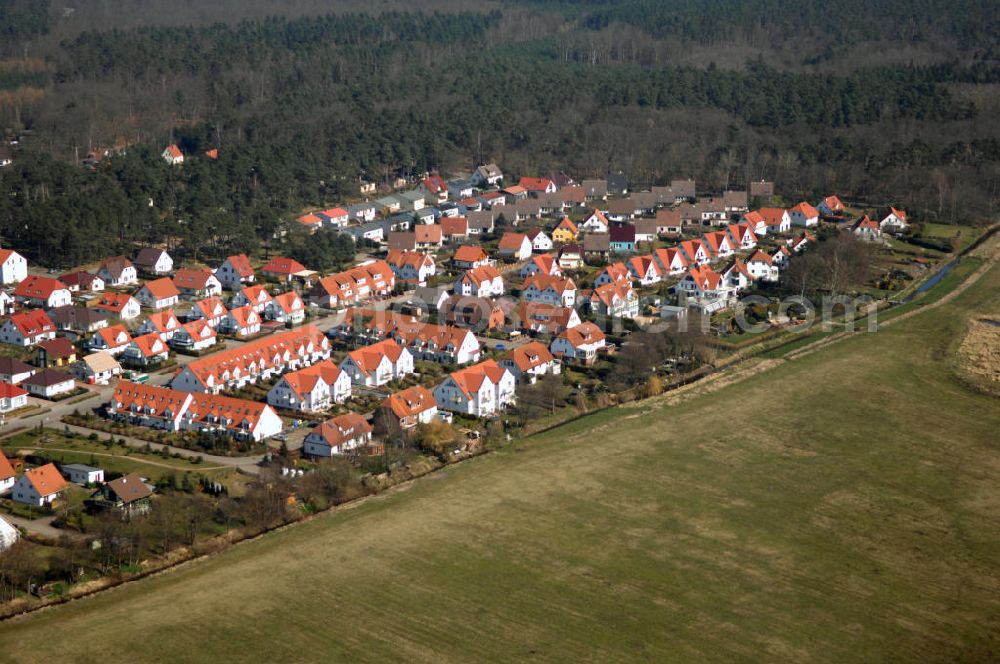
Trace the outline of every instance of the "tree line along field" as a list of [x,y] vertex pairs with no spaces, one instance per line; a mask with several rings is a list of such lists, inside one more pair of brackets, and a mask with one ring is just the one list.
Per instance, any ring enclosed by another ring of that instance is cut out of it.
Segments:
[[967,389],[955,374],[954,355],[970,317],[1000,308],[1000,268],[994,267],[967,290],[871,334],[860,334],[791,361],[761,361],[715,383],[602,412],[391,491],[240,545],[212,558],[99,595],[0,624],[9,661],[96,661],[112,654],[135,661],[195,661],[277,659],[296,661],[702,661],[706,660],[861,661],[992,661],[1000,650],[1000,540],[997,536],[999,410],[995,398]]

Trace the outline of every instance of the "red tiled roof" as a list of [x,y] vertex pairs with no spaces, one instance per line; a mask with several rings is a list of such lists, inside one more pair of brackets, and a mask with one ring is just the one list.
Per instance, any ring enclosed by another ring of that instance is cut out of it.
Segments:
[[283,257],[273,257],[266,265],[262,267],[262,272],[266,274],[277,274],[289,276],[308,270],[303,265],[294,259]]
[[146,282],[140,289],[144,288],[157,300],[167,299],[179,296],[179,291],[173,280],[167,277],[162,278]]
[[54,291],[66,288],[65,284],[58,280],[53,278],[35,275],[29,275],[26,279],[22,280],[17,286],[14,291],[14,295],[18,297],[47,300],[51,296]]
[[39,467],[25,471],[24,476],[31,484],[40,497],[46,497],[64,490],[68,485],[67,481],[63,478],[56,467],[52,462]]

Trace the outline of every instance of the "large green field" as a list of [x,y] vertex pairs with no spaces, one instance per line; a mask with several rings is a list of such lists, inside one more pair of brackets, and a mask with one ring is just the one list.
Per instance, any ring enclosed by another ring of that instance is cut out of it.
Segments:
[[790,361],[772,360],[745,369],[743,379],[602,413],[496,453],[464,463],[376,498],[234,548],[214,558],[0,626],[5,659],[21,662],[60,661],[428,661],[997,661],[1000,646],[1000,402],[962,387],[949,361],[970,313],[1000,309],[1000,267],[958,297],[872,334],[861,334]]

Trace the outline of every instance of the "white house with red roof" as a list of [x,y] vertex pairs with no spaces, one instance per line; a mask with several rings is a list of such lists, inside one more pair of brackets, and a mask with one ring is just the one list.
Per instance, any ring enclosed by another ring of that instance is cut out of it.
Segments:
[[131,335],[125,326],[121,325],[113,325],[108,327],[98,330],[91,336],[87,343],[87,348],[94,351],[105,351],[114,356],[122,353],[132,341]]
[[781,233],[790,231],[792,225],[791,216],[788,210],[782,208],[766,207],[758,210],[758,214],[763,218],[766,229],[766,233]]
[[301,278],[313,273],[299,262],[293,259],[279,256],[273,258],[261,268],[261,274],[266,278],[285,283],[291,283],[296,276]]
[[630,274],[633,278],[641,286],[650,286],[662,281],[662,276],[656,261],[652,255],[640,256],[632,257],[625,263]]
[[175,306],[179,301],[180,293],[172,279],[164,277],[159,279],[146,282],[137,290],[134,296],[142,306],[153,309],[160,310]]
[[676,292],[685,294],[688,298],[688,306],[698,309],[703,313],[707,314],[722,310],[734,303],[737,292],[736,288],[731,286],[723,274],[715,271],[707,265],[689,268],[688,272],[675,286]]
[[732,256],[735,252],[732,241],[726,231],[714,231],[706,233],[702,236],[702,241],[711,259],[720,259]]
[[324,458],[343,454],[366,446],[372,441],[373,427],[361,414],[350,412],[326,420],[307,434],[303,442],[303,451],[307,456]]
[[181,324],[171,308],[167,310],[150,314],[142,324],[138,327],[138,334],[157,333],[164,342],[168,341],[181,329]]
[[539,254],[532,257],[519,271],[519,275],[522,279],[526,279],[536,274],[552,276],[561,276],[562,272],[557,262],[553,256],[549,254]]
[[[16,481],[16,473],[11,463],[2,450],[0,450],[0,495],[5,495],[12,489]],[[27,402],[27,392],[20,390],[24,393],[25,405]],[[0,384],[0,390],[3,390],[3,386]],[[0,546],[0,550],[2,550],[3,546]]]
[[260,332],[262,320],[260,315],[256,310],[253,305],[245,305],[230,310],[223,320],[220,324],[218,330],[225,334],[231,334],[240,337],[252,336]]
[[469,269],[492,263],[486,251],[480,245],[463,245],[458,247],[452,257],[451,261],[454,267],[461,269]]
[[779,269],[774,263],[772,257],[763,251],[758,250],[746,260],[745,265],[754,279],[760,280],[766,282],[776,282],[779,278]]
[[772,261],[774,265],[780,268],[786,267],[791,256],[791,252],[786,245],[780,245],[771,255]]
[[687,262],[679,248],[675,247],[659,248],[653,252],[653,257],[656,264],[661,275],[676,275],[681,274],[686,270]]
[[324,222],[328,226],[332,228],[341,228],[348,224],[350,217],[349,211],[341,207],[334,207],[316,213]]
[[737,251],[748,251],[754,249],[758,244],[756,235],[748,222],[729,225],[726,230],[733,248]]
[[436,264],[431,256],[422,252],[402,250],[389,250],[386,260],[392,270],[397,280],[407,284],[424,286],[428,278],[436,274]]
[[709,262],[712,256],[704,242],[699,238],[694,240],[687,240],[683,241],[677,245],[682,254],[685,261],[688,266],[695,265],[700,265]]
[[169,356],[169,348],[158,333],[153,332],[136,337],[129,343],[122,354],[122,360],[140,366],[147,366],[165,361]]
[[18,283],[24,280],[27,276],[27,259],[17,252],[10,249],[2,249],[0,252],[0,283],[5,284]]
[[531,275],[524,283],[521,295],[524,300],[531,302],[539,302],[562,306],[572,307],[576,301],[577,288],[572,279],[565,277],[540,274]]
[[244,254],[236,254],[228,257],[215,272],[216,277],[224,287],[230,290],[236,290],[244,285],[254,283],[256,278],[255,273],[251,265],[248,257]]
[[184,268],[176,271],[173,277],[173,283],[183,297],[190,298],[204,298],[221,295],[222,285],[210,269],[188,269]]
[[599,287],[608,284],[619,284],[631,286],[633,276],[627,265],[622,262],[617,262],[606,266],[599,272],[594,282],[595,287]]
[[[28,393],[25,389],[7,382],[0,382],[0,413],[7,413],[25,407],[28,402]],[[4,492],[4,478],[2,472],[0,472],[0,493]],[[7,462],[5,456],[0,462],[0,471],[2,471],[3,462]]]
[[218,297],[210,297],[199,300],[193,304],[187,315],[188,320],[204,320],[211,326],[215,328],[224,320],[228,313],[228,309]]
[[231,298],[230,303],[230,308],[236,308],[250,305],[257,313],[263,313],[272,297],[263,285],[253,285],[245,287]]
[[504,294],[504,280],[502,274],[493,265],[485,265],[467,270],[456,280],[453,291],[457,295],[473,296],[487,298],[498,296]]
[[879,214],[879,225],[882,232],[899,232],[904,230],[909,226],[906,211],[897,209],[893,207],[888,208]]
[[533,250],[531,242],[525,234],[510,232],[506,232],[502,235],[498,245],[498,255],[502,258],[514,261],[520,261],[530,259]]
[[606,346],[606,337],[602,330],[595,324],[591,322],[583,322],[562,332],[550,343],[550,350],[555,358],[561,358],[565,361],[580,363],[587,365],[592,364],[596,359],[598,352]]
[[276,408],[312,412],[324,410],[336,403],[341,403],[351,396],[352,386],[351,376],[339,368],[333,361],[328,359],[297,371],[284,374],[268,393],[266,402]]
[[818,225],[819,221],[819,213],[816,208],[807,202],[801,202],[788,210],[792,226],[811,227]]
[[521,187],[527,192],[536,194],[541,193],[553,193],[557,191],[557,186],[552,179],[545,177],[540,178],[530,177],[521,177],[517,185]]
[[11,498],[17,502],[39,507],[53,503],[59,498],[68,486],[68,482],[63,477],[53,463],[49,463],[42,466],[28,470],[17,480],[11,492]]
[[561,373],[561,364],[544,344],[537,341],[531,341],[509,352],[498,363],[513,374],[517,382],[534,383],[539,376],[550,374],[557,375]]
[[141,306],[137,299],[127,293],[105,292],[97,303],[92,307],[109,315],[124,320],[131,320],[138,317],[141,312]]
[[267,303],[264,312],[264,317],[269,320],[295,324],[302,322],[305,317],[305,304],[296,291],[289,291],[275,296]]
[[761,212],[754,210],[746,213],[740,217],[740,224],[746,224],[753,232],[758,237],[766,235],[768,231],[768,225],[764,217]]
[[868,215],[864,215],[852,224],[851,231],[854,235],[864,240],[871,242],[880,240],[882,236],[881,228],[879,222],[870,219]]
[[449,193],[447,184],[439,174],[432,174],[422,180],[419,185],[419,189],[427,195],[427,200],[431,201],[434,206],[448,201]]
[[28,347],[48,339],[54,339],[56,335],[56,326],[49,316],[43,311],[35,309],[16,312],[0,326],[0,342],[20,346]]
[[214,328],[204,319],[197,319],[184,324],[172,337],[169,343],[173,346],[197,351],[212,347],[218,343],[217,334]]
[[580,231],[584,231],[592,233],[607,233],[610,225],[606,215],[600,210],[595,208],[592,212],[578,227]]
[[439,408],[476,417],[488,417],[515,403],[516,380],[513,374],[493,360],[486,360],[477,364],[454,372],[444,379],[434,390],[434,396]]
[[176,144],[168,145],[161,154],[161,157],[170,165],[180,165],[184,163],[185,156]]
[[15,299],[26,306],[39,307],[50,309],[57,307],[70,305],[72,301],[72,295],[68,288],[59,280],[49,277],[30,275],[17,284],[13,292]]
[[340,364],[340,369],[348,375],[353,383],[366,386],[379,386],[413,373],[414,365],[412,354],[393,339],[387,339],[371,345],[351,351]]
[[634,318],[639,315],[639,296],[630,285],[618,283],[610,283],[597,287],[587,295],[585,302],[590,310],[597,315],[612,318]]

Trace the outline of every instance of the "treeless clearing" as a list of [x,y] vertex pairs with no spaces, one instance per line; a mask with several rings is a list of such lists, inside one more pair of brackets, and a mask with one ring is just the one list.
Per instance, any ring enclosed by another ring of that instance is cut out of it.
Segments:
[[445,469],[435,476],[228,550],[212,559],[0,626],[11,661],[96,661],[110,655],[131,661],[287,660],[292,661],[523,661],[527,659],[591,661],[793,660],[797,661],[996,660],[1000,611],[1000,456],[1000,410],[995,399],[966,388],[954,376],[950,351],[965,330],[967,311],[993,311],[1000,305],[1000,270],[994,268],[960,296],[873,334],[859,334],[756,374],[750,366],[742,380],[681,399],[600,412],[497,453]]

